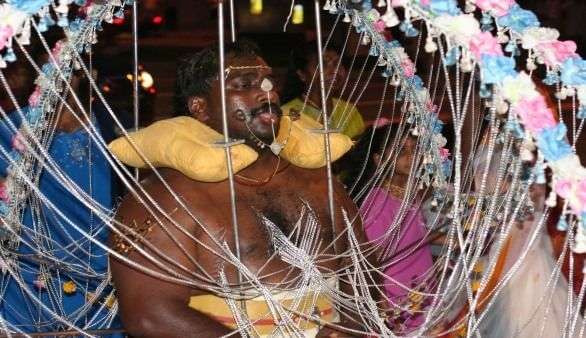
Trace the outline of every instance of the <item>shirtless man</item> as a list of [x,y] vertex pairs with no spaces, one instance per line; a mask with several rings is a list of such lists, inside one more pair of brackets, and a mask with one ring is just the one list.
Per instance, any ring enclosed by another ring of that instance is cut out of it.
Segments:
[[[259,140],[269,145],[278,129],[281,112],[279,108],[278,94],[261,85],[265,79],[270,79],[272,71],[251,44],[241,42],[226,48],[226,98],[230,138],[245,139],[247,144],[258,152],[259,156],[255,163],[238,173],[235,178],[241,261],[255,274],[262,266],[262,284],[283,285],[299,274],[291,271],[291,267],[277,257],[269,259],[274,253],[269,235],[258,214],[261,214],[274,222],[285,235],[289,235],[298,219],[304,201],[311,207],[320,223],[319,234],[323,261],[319,267],[323,272],[342,269],[351,266],[347,260],[331,257],[348,249],[342,210],[346,210],[352,220],[357,210],[339,182],[335,183],[336,224],[333,230],[329,219],[326,169],[303,169],[290,164],[274,155],[268,148],[259,146]],[[233,331],[212,318],[187,306],[190,297],[210,293],[203,290],[164,281],[148,275],[112,258],[112,272],[124,325],[130,335],[137,337],[218,337]],[[200,52],[185,60],[178,70],[178,107],[185,109],[191,115],[220,133],[222,129],[220,94],[220,83],[218,79],[218,53],[214,47]],[[164,178],[219,242],[226,241],[233,253],[235,248],[230,211],[230,191],[228,181],[216,183],[205,183],[192,180],[178,171],[169,168],[159,170]],[[117,220],[132,227],[154,246],[184,266],[198,269],[188,255],[194,258],[198,265],[217,280],[220,259],[180,231],[169,222],[165,223],[185,251],[178,247],[133,196],[128,195],[123,199],[116,216]],[[193,219],[175,202],[157,178],[147,178],[141,184],[173,218],[190,234],[216,251],[220,249]],[[142,266],[164,273],[136,250],[121,250],[119,237],[113,236],[111,243],[114,248]],[[237,270],[227,263],[225,269],[228,282],[237,284]],[[352,294],[351,287],[340,277],[339,288],[343,293]],[[323,327],[317,336],[325,337],[333,333],[331,328]],[[361,231],[354,232],[361,242],[364,238]],[[351,326],[342,316],[342,325]],[[153,254],[147,245],[143,245],[146,251]],[[337,337],[349,336],[338,332]],[[355,224],[357,230],[361,224]]]

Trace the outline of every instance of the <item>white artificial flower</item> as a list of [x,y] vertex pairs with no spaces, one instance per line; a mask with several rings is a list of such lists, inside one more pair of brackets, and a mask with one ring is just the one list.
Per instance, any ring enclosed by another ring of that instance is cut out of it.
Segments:
[[458,45],[462,45],[467,47],[472,37],[480,32],[480,27],[479,23],[472,14],[462,14],[457,16],[443,15],[439,16],[433,20],[433,25],[438,27],[457,43]]
[[579,254],[584,253],[586,253],[586,235],[582,226],[578,226],[577,229],[573,251],[574,252]]
[[512,77],[509,76],[505,78],[502,85],[501,92],[505,99],[514,104],[524,98],[532,98],[538,95],[535,85],[532,80],[531,77],[524,72],[520,72],[518,76]]
[[447,143],[447,139],[442,135],[440,134],[436,134],[432,137],[434,138],[434,142],[441,148],[445,147]]
[[8,26],[12,27],[15,35],[21,32],[25,22],[27,18],[27,14],[21,11],[17,10],[12,6],[7,4],[2,4],[4,5],[0,5],[0,26]]
[[526,28],[523,33],[521,39],[522,43],[522,47],[526,49],[532,49],[536,47],[539,43],[550,42],[556,41],[559,37],[559,32],[555,29],[551,28],[537,27]]
[[550,162],[549,165],[556,174],[561,178],[569,179],[574,180],[578,180],[586,178],[586,168],[582,167],[579,156],[575,154],[566,156],[559,160],[554,162]]
[[583,104],[586,105],[586,85],[581,85],[576,87],[578,100]]

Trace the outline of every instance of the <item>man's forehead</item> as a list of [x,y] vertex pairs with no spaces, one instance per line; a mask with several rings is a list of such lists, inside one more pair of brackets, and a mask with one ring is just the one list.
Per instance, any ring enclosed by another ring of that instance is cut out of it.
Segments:
[[272,68],[260,57],[247,56],[245,57],[231,57],[227,58],[226,65],[226,75],[231,74],[233,75],[244,72],[261,72],[263,73],[272,72]]

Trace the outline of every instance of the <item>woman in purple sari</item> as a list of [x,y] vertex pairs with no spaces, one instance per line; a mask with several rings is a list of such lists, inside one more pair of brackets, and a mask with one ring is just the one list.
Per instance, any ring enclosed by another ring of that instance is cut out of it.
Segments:
[[[419,200],[417,193],[407,189],[418,139],[412,136],[396,137],[398,127],[388,124],[382,126],[380,123],[365,132],[351,153],[347,155],[344,162],[348,164],[343,179],[350,193],[359,204],[364,228],[368,239],[378,246],[378,260],[384,275],[384,288],[388,309],[387,313],[388,325],[398,334],[405,334],[415,331],[425,320],[425,310],[431,299],[427,294],[431,293],[433,288],[432,271],[433,262],[430,248],[426,238],[428,232],[425,225],[423,216],[418,206]],[[417,190],[412,183],[412,190]]]

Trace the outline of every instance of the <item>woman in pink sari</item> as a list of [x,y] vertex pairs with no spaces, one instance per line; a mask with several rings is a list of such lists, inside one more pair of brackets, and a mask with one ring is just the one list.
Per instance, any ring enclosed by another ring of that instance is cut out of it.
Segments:
[[388,324],[396,334],[405,334],[415,331],[425,321],[425,310],[432,298],[426,295],[432,292],[433,284],[431,276],[433,263],[431,251],[426,238],[428,234],[421,211],[416,205],[419,199],[412,191],[416,190],[415,185],[406,193],[418,139],[410,136],[396,138],[398,126],[388,125],[382,126],[378,125],[366,131],[351,153],[346,156],[345,162],[349,164],[343,179],[351,194],[359,204],[366,235],[370,241],[377,244],[379,249],[377,253],[380,266],[384,274],[384,288],[388,309],[387,314]]

